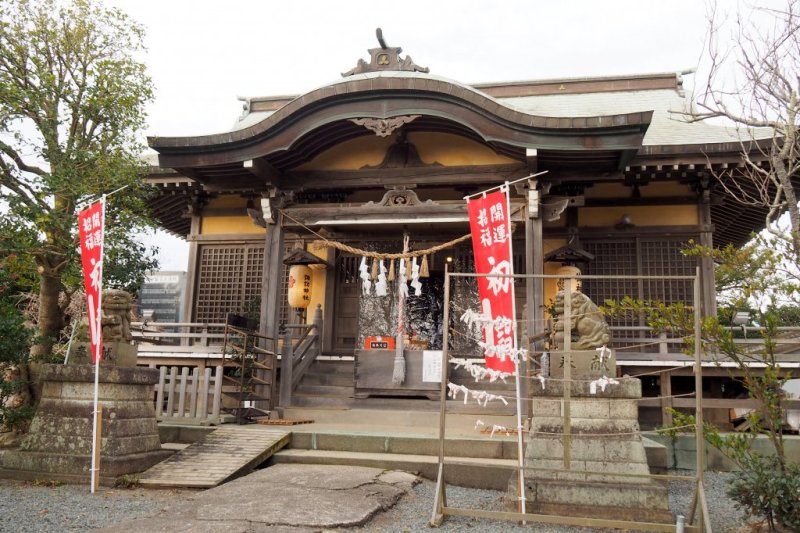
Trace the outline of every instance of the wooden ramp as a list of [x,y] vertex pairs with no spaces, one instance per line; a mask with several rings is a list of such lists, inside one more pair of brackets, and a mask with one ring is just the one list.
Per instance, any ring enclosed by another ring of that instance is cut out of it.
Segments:
[[283,429],[264,426],[249,425],[224,427],[217,429],[201,440],[180,451],[141,474],[138,482],[144,487],[158,487],[211,488],[250,471],[288,444],[291,432]]

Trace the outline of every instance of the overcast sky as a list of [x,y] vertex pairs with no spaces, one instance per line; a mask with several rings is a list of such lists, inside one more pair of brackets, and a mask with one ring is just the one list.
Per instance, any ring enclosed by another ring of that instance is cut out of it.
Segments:
[[[148,135],[170,136],[214,133],[230,129],[242,109],[236,95],[249,96],[301,94],[339,78],[341,73],[354,67],[359,58],[368,59],[367,49],[376,47],[375,27],[381,27],[388,46],[398,46],[418,64],[431,69],[431,73],[467,83],[679,71],[696,67],[701,56],[706,29],[706,5],[702,0],[636,1],[522,1],[440,0],[389,2],[359,1],[324,1],[276,2],[233,0],[106,0],[107,5],[119,7],[146,27],[147,52],[143,57],[156,88],[156,100],[150,105]],[[160,238],[162,269],[186,270],[186,246]]]

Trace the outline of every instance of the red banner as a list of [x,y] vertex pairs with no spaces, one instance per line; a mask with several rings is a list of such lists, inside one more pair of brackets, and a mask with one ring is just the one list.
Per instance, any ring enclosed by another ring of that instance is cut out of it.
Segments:
[[87,302],[87,311],[93,363],[99,362],[102,352],[102,334],[100,304],[102,284],[103,238],[104,221],[103,202],[98,202],[78,213],[78,222],[85,291]]
[[[507,197],[505,189],[487,194],[477,199],[468,199],[468,208],[472,238],[476,273],[483,274],[491,273],[509,275],[513,274],[513,266],[511,252],[511,229]],[[515,316],[513,278],[487,277],[477,277],[481,309],[480,313],[493,322],[484,325],[484,341],[488,347],[485,359],[487,368],[508,372],[515,372],[514,362],[510,355],[512,350],[516,348],[515,337]],[[505,359],[492,354],[493,349],[498,354],[507,354]]]

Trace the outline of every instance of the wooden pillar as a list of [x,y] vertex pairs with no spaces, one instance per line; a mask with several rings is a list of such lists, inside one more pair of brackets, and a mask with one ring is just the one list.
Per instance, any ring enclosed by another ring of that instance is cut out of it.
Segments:
[[[190,232],[187,238],[189,245],[189,251],[185,291],[184,297],[182,319],[183,322],[192,322],[194,318],[193,313],[195,305],[197,278],[199,271],[199,262],[197,237],[200,233],[201,227],[201,218],[198,210],[193,209],[191,217]],[[186,341],[182,340],[182,344]]]
[[322,331],[318,332],[321,336],[321,354],[329,353],[333,350],[334,342],[334,332],[333,328],[334,322],[334,308],[336,276],[336,250],[328,247],[326,259],[330,266],[326,268],[324,305],[322,310],[324,318]]
[[[529,199],[525,221],[525,246],[526,274],[544,274],[544,265],[542,220],[538,210],[538,193],[535,182],[531,182],[529,192]],[[527,336],[531,338],[544,329],[544,289],[543,278],[526,278],[526,304],[527,308],[526,323]],[[534,344],[528,342],[526,347],[530,350],[539,350],[541,342]],[[523,381],[524,387],[524,398],[528,398],[529,378]],[[530,418],[530,402],[525,401],[525,417]],[[537,205],[531,205],[534,201]]]
[[671,382],[672,376],[671,371],[665,371],[660,374],[660,389],[662,416],[662,426],[667,427],[671,426],[673,422],[673,416],[668,410],[673,407],[672,390]]
[[284,231],[282,226],[283,214],[277,211],[274,224],[268,224],[265,241],[264,262],[262,281],[260,316],[260,330],[262,334],[277,341],[278,331],[278,322],[281,305],[280,298],[280,289],[282,280],[283,266]]
[[[716,293],[713,258],[704,256],[700,260],[701,279],[702,289],[703,316],[708,317],[716,315]],[[699,220],[701,228],[700,237],[700,244],[705,247],[709,248],[713,247],[713,227],[711,219],[710,191],[707,189],[703,189],[699,206]]]

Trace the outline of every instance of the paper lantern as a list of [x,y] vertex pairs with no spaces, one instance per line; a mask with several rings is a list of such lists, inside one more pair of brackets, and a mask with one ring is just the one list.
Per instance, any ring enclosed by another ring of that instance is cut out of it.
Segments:
[[[577,276],[581,275],[581,271],[578,267],[570,265],[560,267],[555,274],[562,276]],[[582,281],[578,279],[570,279],[570,292],[582,291]],[[566,283],[566,279],[560,278],[557,283],[559,290],[564,290]]]
[[290,307],[297,308],[306,308],[310,305],[312,290],[312,270],[306,265],[292,265],[289,271],[288,290],[288,303]]

